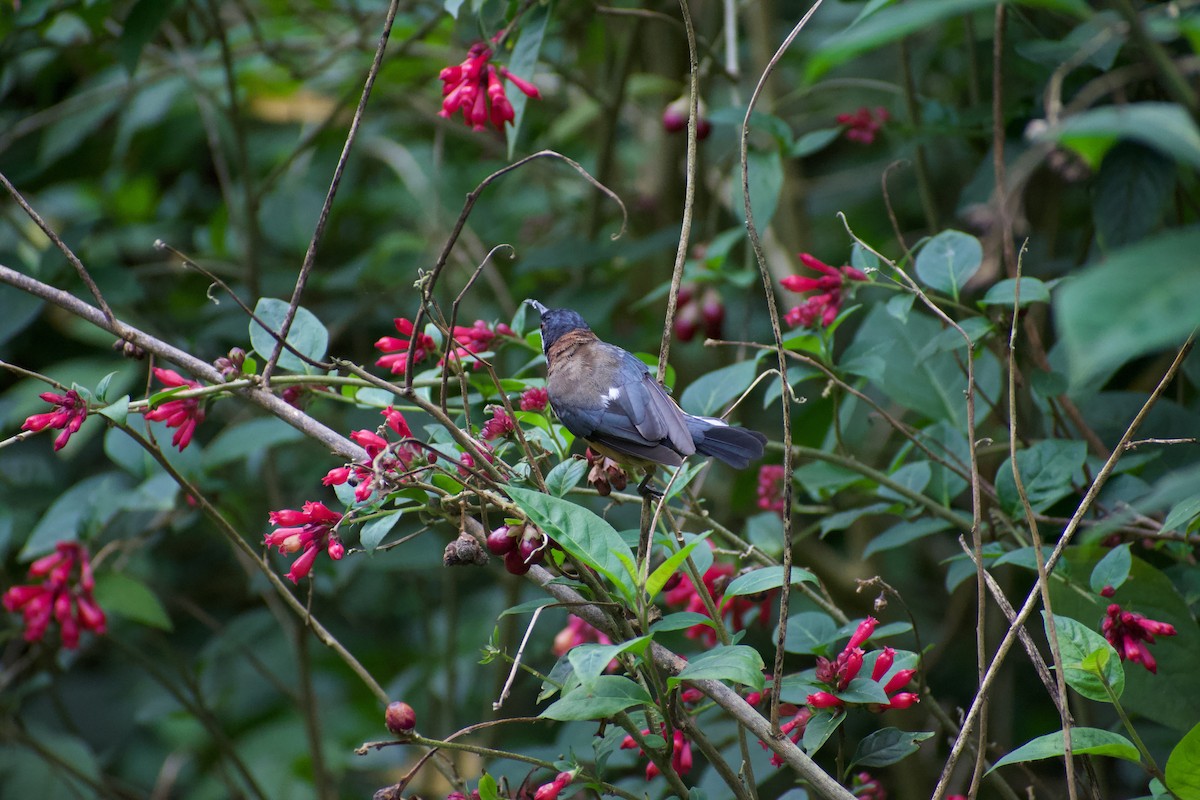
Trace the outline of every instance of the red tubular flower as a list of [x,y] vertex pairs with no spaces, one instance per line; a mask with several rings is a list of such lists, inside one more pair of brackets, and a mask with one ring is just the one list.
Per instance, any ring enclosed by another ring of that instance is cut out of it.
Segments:
[[[805,731],[808,722],[813,715],[812,710],[806,707],[799,710],[791,720],[779,726],[781,733],[791,739],[793,743],[798,745]],[[777,753],[772,753],[770,760],[771,766],[780,767],[785,763],[782,757]],[[760,740],[760,746],[767,749],[766,743]]]
[[886,800],[888,794],[882,784],[865,771],[855,775],[852,781],[851,789],[857,800]]
[[783,493],[783,483],[786,477],[783,465],[762,465],[759,470],[757,490],[758,497],[757,504],[760,509],[772,511],[782,517],[785,511]]
[[1148,644],[1154,644],[1156,636],[1174,636],[1177,632],[1173,625],[1148,619],[1142,615],[1133,612],[1123,611],[1120,605],[1112,604],[1108,607],[1102,630],[1105,637],[1116,650],[1122,660],[1128,660],[1141,664],[1152,673],[1157,672],[1157,662],[1148,649]]
[[[177,429],[171,441],[182,452],[191,442],[195,429],[205,418],[205,412],[200,400],[196,398],[169,399],[152,410],[145,413],[144,417],[149,420],[162,421],[169,427]],[[153,368],[156,378],[167,387],[187,387],[195,389],[201,388],[202,384],[197,381],[185,379],[173,370]]]
[[311,501],[305,503],[301,511],[288,509],[270,512],[269,517],[271,525],[282,526],[275,531],[264,536],[264,544],[269,547],[276,546],[280,553],[293,553],[304,550],[292,565],[286,576],[295,583],[309,574],[319,552],[324,549],[332,560],[340,560],[344,554],[344,547],[334,529],[344,515],[333,511],[320,502]]
[[890,114],[885,107],[878,107],[872,110],[866,107],[862,107],[855,112],[839,114],[836,118],[837,123],[846,127],[845,135],[848,140],[866,145],[872,144],[883,124],[890,120]]
[[574,775],[570,772],[560,772],[551,782],[544,784],[537,789],[534,794],[534,800],[556,800],[563,789],[572,782]]
[[82,630],[89,630],[98,635],[106,632],[106,616],[93,597],[94,580],[88,554],[85,548],[77,542],[58,542],[54,552],[35,561],[29,566],[28,577],[42,582],[10,587],[3,595],[2,604],[7,611],[22,613],[25,625],[24,637],[26,641],[37,641],[43,638],[52,621],[59,625],[62,645],[69,649],[77,648]]
[[[681,776],[690,771],[694,762],[690,742],[679,728],[673,732],[672,741],[671,764],[676,773]],[[644,754],[632,735],[627,735],[622,742],[619,749],[628,749],[639,748],[639,754]],[[661,773],[656,764],[652,762],[647,764],[645,775],[648,782]],[[665,738],[666,734],[666,727],[663,723],[660,727],[660,732]],[[650,729],[645,729],[641,731],[642,736],[650,735]]]
[[[409,470],[422,453],[421,448],[412,443],[392,443],[376,432],[365,429],[351,432],[350,438],[366,450],[367,456],[365,461],[331,469],[322,480],[323,485],[340,485],[352,480],[355,484],[355,499],[361,503],[370,497],[375,488],[376,478],[381,476],[397,483],[403,483],[407,477],[399,473]],[[412,439],[412,433],[402,413],[389,406],[380,413],[385,417],[387,427],[404,439]]]
[[785,315],[785,321],[793,327],[823,327],[832,323],[840,313],[845,293],[850,282],[864,282],[868,278],[862,271],[850,266],[835,268],[806,253],[798,255],[804,265],[820,273],[820,277],[809,277],[797,275],[788,276],[780,281],[784,288],[797,292],[819,292],[807,297],[801,305],[791,308]]
[[544,411],[548,404],[548,391],[544,388],[528,388],[520,396],[519,405],[522,411]]
[[[724,587],[735,573],[734,565],[721,563],[710,567],[703,576],[703,584],[719,613],[728,619],[728,623],[735,632],[745,629],[755,613],[764,626],[769,624],[772,607],[770,595],[754,601],[745,596],[723,597]],[[664,592],[664,600],[670,606],[682,606],[684,610],[708,615],[703,599],[688,576],[672,589]],[[710,647],[716,644],[716,633],[709,625],[698,624],[687,629],[684,635],[706,642]]]
[[875,630],[878,624],[878,620],[868,616],[857,627],[846,646],[844,650],[851,650],[859,647],[868,640]]
[[[576,615],[569,615],[567,626],[556,635],[553,642],[552,651],[556,657],[561,657],[578,645],[586,643],[596,643],[604,645],[613,645],[612,639]],[[617,663],[615,660],[608,665],[610,670],[616,668]]]
[[26,419],[22,425],[22,430],[38,432],[47,428],[58,429],[62,431],[56,438],[53,445],[55,451],[62,449],[73,434],[79,430],[88,413],[87,403],[73,388],[62,395],[48,392],[39,395],[41,399],[57,407],[55,411],[32,415]]
[[408,350],[411,340],[416,339],[416,345],[413,355],[413,364],[423,361],[436,350],[436,342],[430,335],[416,332],[413,322],[405,318],[394,318],[394,325],[403,338],[384,336],[375,343],[375,348],[387,354],[375,361],[376,365],[390,370],[392,374],[406,374],[411,365],[408,360]]
[[877,658],[872,671],[872,680],[878,682],[891,668],[894,662],[895,650],[890,647],[885,647]]
[[516,422],[514,418],[508,415],[503,406],[493,406],[491,410],[492,418],[486,421],[482,427],[480,433],[481,438],[486,441],[490,441],[504,437],[516,430]]
[[814,708],[820,709],[833,708],[839,708],[843,705],[843,701],[830,693],[822,691],[807,695],[806,702]]
[[540,93],[534,85],[514,75],[503,67],[488,64],[494,53],[485,43],[479,42],[471,46],[466,59],[459,64],[446,67],[441,72],[443,102],[439,116],[448,119],[461,110],[464,122],[476,130],[484,130],[489,121],[498,131],[514,120],[514,110],[505,93],[504,81],[510,82],[525,95],[534,99],[540,98]]
[[[455,345],[449,354],[449,359],[462,359],[491,349],[491,344],[500,330],[492,330],[485,321],[477,320],[472,327],[454,326],[453,331],[453,337]],[[476,360],[475,369],[482,368],[482,363]],[[443,367],[447,359],[441,359],[438,364]]]

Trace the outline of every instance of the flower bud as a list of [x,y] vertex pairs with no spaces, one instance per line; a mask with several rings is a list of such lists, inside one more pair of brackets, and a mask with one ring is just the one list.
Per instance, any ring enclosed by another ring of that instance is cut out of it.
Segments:
[[415,727],[415,712],[412,707],[403,702],[396,701],[388,704],[385,714],[385,722],[389,731],[397,735],[404,735],[412,732]]

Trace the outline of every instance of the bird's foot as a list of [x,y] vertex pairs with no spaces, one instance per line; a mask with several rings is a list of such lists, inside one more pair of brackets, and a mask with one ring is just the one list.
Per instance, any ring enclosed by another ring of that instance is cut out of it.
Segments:
[[646,475],[637,487],[638,494],[645,498],[662,498],[664,493],[650,486],[650,482],[653,477],[653,473]]

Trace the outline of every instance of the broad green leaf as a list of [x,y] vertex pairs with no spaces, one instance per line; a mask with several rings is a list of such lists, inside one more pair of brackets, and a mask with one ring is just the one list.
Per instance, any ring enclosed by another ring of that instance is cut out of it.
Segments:
[[[1108,703],[1112,701],[1104,686],[1105,681],[1119,699],[1124,692],[1125,674],[1120,658],[1112,646],[1103,636],[1073,619],[1055,614],[1054,622],[1066,682],[1081,695],[1095,701]],[[1107,654],[1107,658],[1102,657],[1085,663],[1088,658],[1098,651]],[[1049,625],[1045,627],[1049,638]],[[1044,621],[1047,615],[1043,612]]]
[[687,413],[704,416],[715,416],[750,386],[757,374],[757,363],[752,360],[745,360],[726,366],[704,375],[690,384],[680,397],[680,405]]
[[[751,210],[756,227],[760,231],[766,231],[776,211],[783,182],[783,167],[778,149],[762,150],[751,149],[747,154],[748,183],[751,205]],[[731,207],[739,222],[745,223],[745,204],[740,167],[734,167],[731,189]]]
[[30,561],[53,550],[59,541],[76,541],[87,525],[102,526],[121,508],[121,499],[132,483],[128,476],[123,473],[112,471],[87,478],[68,489],[59,496],[41,518],[30,534],[19,556],[19,561]]
[[907,521],[900,522],[872,539],[863,550],[863,558],[867,558],[875,553],[899,548],[925,537],[945,530],[951,527],[950,523],[940,518],[923,518],[911,522]]
[[515,503],[525,512],[532,521],[565,550],[583,563],[605,576],[629,599],[633,598],[636,581],[636,569],[631,549],[607,521],[587,509],[564,500],[529,490],[511,486],[505,489]]
[[[1011,309],[1016,299],[1017,280],[1010,278],[999,281],[991,287],[980,301],[982,306],[998,306]],[[1050,292],[1045,283],[1035,278],[1023,277],[1020,280],[1020,295],[1019,299],[1020,307],[1024,308],[1034,303],[1050,303]]]
[[981,243],[974,236],[955,230],[945,230],[928,240],[918,253],[915,264],[916,274],[927,287],[957,298],[963,286],[978,270],[982,264],[983,251]]
[[1163,531],[1185,531],[1190,529],[1192,523],[1200,514],[1200,495],[1196,495],[1175,504],[1167,515],[1163,523]]
[[811,756],[815,754],[846,719],[846,712],[843,710],[835,712],[819,712],[812,717],[806,725],[801,744],[804,751]]
[[823,516],[819,524],[821,538],[832,532],[846,529],[864,517],[892,513],[895,508],[895,502],[878,502],[864,506],[852,508]]
[[106,613],[121,616],[147,626],[169,631],[173,628],[170,618],[165,609],[154,593],[146,584],[128,574],[107,572],[102,571],[96,578],[94,595],[97,602]]
[[706,625],[713,628],[713,620],[706,615],[696,612],[681,611],[667,615],[651,625],[651,632],[655,633],[682,630],[698,625]]
[[652,699],[640,685],[623,676],[602,675],[589,686],[580,685],[542,711],[539,716],[560,721],[580,721],[602,719],[639,704],[652,702]]
[[122,64],[130,74],[135,72],[143,49],[155,35],[176,4],[176,0],[137,0],[125,18],[116,49]]
[[708,538],[711,532],[707,532],[698,536],[679,550],[673,553],[648,576],[646,588],[647,596],[652,600],[656,597],[670,577],[680,569],[682,564],[701,542]]
[[668,679],[668,686],[672,687],[685,680],[698,680],[705,679],[729,681],[747,686],[757,691],[764,689],[765,681],[762,672],[764,663],[760,654],[754,648],[744,645],[718,646],[692,658],[684,669],[678,675]]
[[1092,207],[1094,227],[1098,241],[1107,250],[1135,243],[1151,233],[1159,224],[1176,185],[1176,166],[1173,160],[1154,150],[1133,142],[1120,142],[1106,154],[1096,177]]
[[565,497],[579,482],[588,468],[586,461],[580,459],[572,458],[561,462],[557,465],[546,475],[545,479],[547,490],[556,497]]
[[[784,568],[780,566],[768,566],[740,575],[729,583],[725,591],[725,596],[731,596],[753,594],[779,588],[784,584]],[[807,570],[793,566],[791,572],[791,583],[795,585],[804,582],[817,583],[816,576]]]
[[381,515],[364,523],[360,529],[359,534],[360,545],[369,553],[373,553],[380,543],[399,521],[402,515],[402,509],[382,511]]
[[811,131],[803,135],[793,143],[789,151],[789,156],[793,158],[800,158],[814,154],[822,150],[838,138],[844,130],[840,127],[835,127]]
[[858,677],[851,680],[844,689],[834,693],[845,702],[854,703],[867,703],[884,705],[890,701],[881,684],[867,677]]
[[484,773],[480,778],[478,788],[480,795],[480,800],[501,800],[498,782],[490,774]]
[[1200,168],[1200,131],[1185,109],[1177,104],[1165,102],[1139,102],[1093,108],[1067,118],[1059,125],[1044,132],[1039,138],[1051,140],[1075,150],[1094,168],[1100,165],[1103,158],[1119,140],[1129,140],[1143,144],[1194,168]]
[[1200,262],[1194,256],[1200,249],[1200,227],[1194,226],[1164,233],[1112,253],[1103,262],[1072,275],[1058,290],[1058,301],[1054,306],[1056,327],[1061,333],[1068,357],[1072,384],[1077,386],[1117,368],[1133,358],[1182,342],[1200,323]]
[[[527,81],[531,81],[538,59],[548,21],[551,15],[552,3],[537,4],[526,13],[519,28],[519,34],[507,67],[512,74]],[[522,127],[524,113],[528,99],[525,94],[505,81],[506,95],[513,108],[514,119],[511,125],[506,131],[508,158],[512,158]]]
[[584,687],[591,687],[617,655],[626,651],[643,652],[650,642],[651,636],[643,636],[621,643],[608,645],[587,643],[576,646],[566,654],[577,678]]
[[786,651],[790,653],[803,654],[824,654],[830,645],[837,637],[837,625],[831,617],[823,612],[807,611],[792,614],[787,625]]
[[[298,307],[286,340],[296,351],[313,360],[319,361],[325,357],[328,344],[328,334],[325,327],[315,315],[303,307]],[[255,305],[255,316],[277,334],[281,331],[289,303],[279,299],[263,297]],[[257,322],[251,321],[249,328],[249,338],[254,349],[266,362],[275,350],[277,339]],[[284,348],[277,364],[282,368],[301,373],[309,372],[313,368]]]
[[1181,800],[1200,800],[1200,724],[1196,724],[1174,748],[1168,758],[1165,770],[1167,787]]
[[300,440],[304,436],[299,430],[274,417],[252,419],[226,428],[206,446],[201,462],[207,471],[237,461],[244,460],[261,455],[277,445]]
[[1098,562],[1091,574],[1089,583],[1092,590],[1098,594],[1107,586],[1118,588],[1127,580],[1132,565],[1131,546],[1128,542],[1113,548]]
[[[1072,752],[1077,755],[1098,755],[1115,757],[1139,763],[1140,757],[1137,748],[1122,735],[1101,729],[1077,727],[1071,730]],[[1065,749],[1062,730],[1036,738],[998,760],[988,772],[1009,764],[1045,759],[1065,755]]]
[[98,410],[99,414],[112,420],[119,425],[124,425],[128,417],[128,412],[130,401],[129,395],[123,395],[123,396],[104,407]]
[[934,732],[906,732],[893,727],[889,727],[871,733],[860,741],[848,768],[855,766],[872,767],[882,767],[897,763],[918,750],[918,744],[932,737]]
[[[1043,512],[1075,491],[1075,483],[1083,479],[1082,469],[1087,456],[1086,444],[1080,441],[1044,440],[1018,452],[1016,458],[1017,464],[1028,501],[1034,511]],[[1001,503],[1008,513],[1023,518],[1024,512],[1014,478],[1010,459],[1006,459],[998,469],[995,481],[996,490]]]

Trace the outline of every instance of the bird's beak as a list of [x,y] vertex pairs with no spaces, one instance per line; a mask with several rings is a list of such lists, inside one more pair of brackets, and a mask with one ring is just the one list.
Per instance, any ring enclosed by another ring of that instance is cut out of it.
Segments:
[[526,299],[524,303],[533,307],[541,315],[545,315],[549,309],[537,300],[531,299]]

